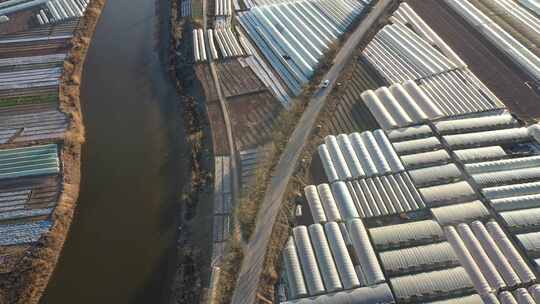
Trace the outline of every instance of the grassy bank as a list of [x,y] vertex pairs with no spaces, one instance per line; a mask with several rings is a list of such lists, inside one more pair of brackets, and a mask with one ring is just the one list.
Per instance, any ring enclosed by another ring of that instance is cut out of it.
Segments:
[[215,295],[213,304],[226,304],[231,302],[231,298],[235,287],[235,283],[237,278],[238,268],[244,257],[242,248],[238,237],[232,237],[228,242],[225,255],[221,265],[220,266],[220,271],[218,283],[216,287]]

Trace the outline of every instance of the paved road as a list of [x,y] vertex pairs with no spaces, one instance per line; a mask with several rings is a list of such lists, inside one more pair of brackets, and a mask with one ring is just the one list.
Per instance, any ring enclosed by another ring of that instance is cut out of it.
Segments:
[[349,62],[357,46],[371,27],[375,24],[389,6],[394,0],[380,0],[373,8],[351,35],[335,57],[333,65],[324,78],[329,80],[329,85],[316,93],[297,125],[276,167],[258,214],[257,223],[253,236],[247,245],[245,255],[233,297],[232,304],[250,304],[255,303],[257,288],[262,270],[267,247],[275,220],[282,203],[286,189],[302,151],[306,144],[318,116],[335,84],[338,77],[344,68]]

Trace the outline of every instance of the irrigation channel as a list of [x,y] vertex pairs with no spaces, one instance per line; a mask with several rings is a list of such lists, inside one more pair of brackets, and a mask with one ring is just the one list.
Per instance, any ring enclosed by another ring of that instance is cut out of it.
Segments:
[[72,227],[54,274],[40,304],[148,303],[166,303],[174,266],[179,193],[188,176],[187,149],[178,96],[173,83],[167,73],[165,61],[168,45],[168,0],[112,0],[107,3],[99,22],[88,54],[82,81],[81,98],[87,139],[83,149],[81,194]]

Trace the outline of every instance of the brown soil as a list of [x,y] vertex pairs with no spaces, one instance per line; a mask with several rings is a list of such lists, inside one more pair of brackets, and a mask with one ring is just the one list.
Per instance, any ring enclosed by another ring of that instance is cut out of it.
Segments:
[[226,137],[226,133],[225,124],[219,103],[216,101],[210,102],[212,101],[206,100],[206,106],[208,115],[208,119],[210,124],[212,140],[214,145],[214,155],[228,155],[228,147]]
[[80,174],[80,157],[81,145],[84,141],[84,130],[80,107],[79,92],[79,86],[87,50],[101,12],[107,0],[92,0],[71,42],[71,52],[64,65],[64,74],[61,81],[59,98],[61,110],[70,118],[70,125],[64,139],[61,154],[63,166],[63,186],[58,204],[52,216],[54,221],[51,231],[43,236],[34,247],[28,250],[10,273],[0,275],[0,303],[19,303],[30,304],[37,303],[46,287],[56,264],[69,230],[77,200],[79,192]]
[[24,255],[25,251],[31,247],[28,245],[14,245],[12,246],[2,246],[0,249],[0,273],[10,273],[13,269]]
[[243,67],[237,59],[230,59],[228,60],[224,60],[216,63],[216,67],[218,75],[224,95],[227,98],[243,95],[248,95],[260,92],[266,90],[265,86],[248,66]]
[[227,99],[228,103],[228,107],[231,114],[231,122],[233,130],[233,134],[236,134],[235,139],[238,151],[254,148],[267,143],[271,138],[273,129],[277,118],[284,108],[268,90],[264,90],[256,93],[235,96]]
[[205,94],[207,102],[219,102],[216,89],[214,83],[210,70],[209,65],[205,63],[200,64],[196,64],[195,69],[197,78],[203,87],[203,90]]
[[32,18],[36,11],[30,10],[25,10],[20,12],[14,13],[9,15],[10,22],[5,23],[0,25],[0,33],[5,34],[9,34],[17,32],[24,31],[28,29]]

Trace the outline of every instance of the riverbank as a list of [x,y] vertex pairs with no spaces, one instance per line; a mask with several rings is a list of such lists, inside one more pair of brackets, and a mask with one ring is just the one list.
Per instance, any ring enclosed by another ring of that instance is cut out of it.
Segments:
[[85,126],[85,143],[82,148],[81,169],[82,174],[79,201],[70,231],[56,269],[40,304],[146,303],[166,303],[169,299],[169,287],[173,276],[182,188],[189,180],[189,152],[182,114],[183,100],[177,93],[174,79],[170,78],[169,47],[169,1],[141,0],[118,0],[107,2],[88,51],[81,88],[81,100]]
[[170,22],[171,30],[170,63],[171,77],[176,80],[176,90],[182,101],[183,122],[190,151],[189,157],[190,178],[182,190],[182,195],[180,201],[180,226],[178,230],[177,251],[174,276],[170,288],[170,304],[191,303],[201,303],[205,295],[205,286],[209,280],[211,245],[211,229],[212,221],[208,220],[212,213],[212,196],[214,149],[207,110],[205,103],[206,98],[200,82],[196,75],[195,68],[189,55],[192,48],[192,43],[190,39],[191,25],[189,21],[181,18],[180,9],[177,1],[172,0]]
[[69,54],[65,62],[60,84],[59,101],[61,111],[65,113],[69,122],[68,129],[64,136],[61,148],[62,171],[61,176],[62,184],[58,203],[52,215],[53,225],[50,231],[42,236],[36,244],[24,253],[24,255],[15,266],[12,271],[0,277],[0,303],[19,303],[30,304],[37,303],[45,289],[54,270],[70,227],[79,193],[81,145],[84,141],[84,130],[79,97],[79,89],[86,53],[101,12],[107,0],[92,0],[71,40]]

